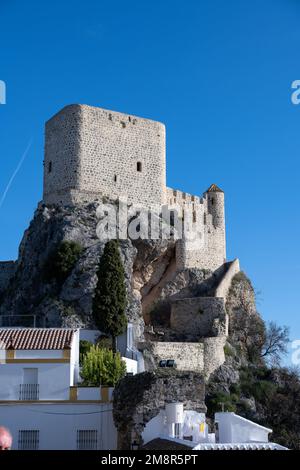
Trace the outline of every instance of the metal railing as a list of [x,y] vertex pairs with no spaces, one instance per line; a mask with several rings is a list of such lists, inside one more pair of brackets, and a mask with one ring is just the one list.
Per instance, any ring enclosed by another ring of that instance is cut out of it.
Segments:
[[39,400],[39,385],[37,384],[20,384],[19,396],[19,400],[25,400],[32,401]]
[[46,326],[46,322],[45,318],[41,318],[40,316],[36,315],[28,314],[30,315],[0,315],[0,327],[6,328],[13,327],[22,327],[39,328],[43,328]]
[[96,430],[77,430],[77,450],[97,450],[98,448],[98,431]]
[[39,448],[39,430],[19,430],[18,443],[18,449],[21,450],[38,450]]

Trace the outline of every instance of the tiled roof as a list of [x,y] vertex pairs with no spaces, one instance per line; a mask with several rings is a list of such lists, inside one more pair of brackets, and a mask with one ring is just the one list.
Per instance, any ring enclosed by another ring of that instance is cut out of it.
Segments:
[[7,349],[24,350],[58,350],[70,348],[76,330],[59,328],[4,328],[0,330],[0,341],[2,347]]
[[287,448],[275,443],[267,442],[268,443],[251,442],[249,443],[211,443],[212,444],[206,443],[202,443],[194,446],[194,450],[223,450],[221,451],[228,450],[288,450]]

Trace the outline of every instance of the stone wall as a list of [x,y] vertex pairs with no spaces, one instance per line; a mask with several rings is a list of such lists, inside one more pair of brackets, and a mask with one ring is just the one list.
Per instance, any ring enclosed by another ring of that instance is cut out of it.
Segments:
[[6,262],[0,262],[0,293],[4,291],[7,287],[10,280],[13,276],[15,272],[16,268],[16,262],[12,261],[8,261]]
[[224,197],[224,192],[205,192],[203,198],[199,199],[189,195],[183,198],[182,195],[173,198],[182,209],[189,207],[192,214],[191,218],[196,228],[196,236],[192,239],[184,236],[182,240],[178,240],[176,247],[176,252],[177,266],[179,270],[193,267],[209,269],[215,271],[226,262],[226,247],[225,224]]
[[[144,344],[139,346],[143,350],[146,363],[149,369],[159,367],[159,361],[164,360],[172,359],[176,361],[177,370],[186,371],[204,372],[204,346],[202,343],[176,342],[153,342],[142,343]],[[147,358],[151,357],[152,364],[147,363]]]
[[93,107],[82,105],[72,105],[66,107],[46,123],[44,195],[44,202],[69,204],[87,201],[92,202],[103,195],[113,198],[121,196],[127,196],[130,203],[144,204],[162,204],[165,199],[166,176],[165,159],[165,126],[159,122]]
[[196,341],[203,337],[211,336],[212,337],[228,333],[227,328],[227,317],[224,299],[211,297],[197,297],[193,298],[189,298],[173,301],[171,307],[170,328],[176,333],[180,335],[188,336],[190,340]]
[[206,338],[203,340],[204,348],[204,355],[205,373],[205,377],[209,380],[209,376],[216,370],[225,362],[225,358],[224,347],[226,343],[227,336],[223,335],[222,336],[211,338]]
[[130,450],[132,442],[136,441],[141,447],[143,444],[142,434],[146,424],[153,418],[158,415],[161,410],[165,408],[166,403],[179,402],[184,403],[184,409],[196,411],[200,413],[206,412],[206,407],[204,402],[205,396],[205,385],[203,375],[191,372],[181,372],[174,370],[161,370],[152,373],[148,372],[125,378],[119,382],[114,391],[113,413],[115,425],[118,432],[118,450]]
[[176,370],[181,371],[190,371],[204,374],[207,379],[217,368],[225,362],[224,348],[227,336],[223,335],[219,335],[221,336],[205,338],[196,343],[168,342],[147,342],[139,344],[139,349],[143,351],[145,361],[146,369],[150,371],[160,370],[159,363],[162,360],[174,359],[176,363]]
[[239,259],[235,259],[234,261],[230,263],[228,268],[216,289],[215,294],[216,297],[221,297],[225,299],[226,300],[232,281],[232,280],[236,274],[240,272],[240,266]]

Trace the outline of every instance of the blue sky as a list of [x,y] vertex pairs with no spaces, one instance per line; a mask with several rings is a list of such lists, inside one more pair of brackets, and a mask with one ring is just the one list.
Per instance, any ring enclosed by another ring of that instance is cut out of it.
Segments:
[[0,260],[15,259],[22,234],[29,223],[42,193],[43,123],[67,103],[83,103],[121,111],[163,121],[167,127],[168,185],[199,195],[214,181],[226,191],[228,258],[239,257],[243,268],[261,294],[258,308],[266,319],[290,326],[292,339],[300,338],[298,297],[300,262],[299,238],[300,233],[299,142],[300,107],[291,103],[291,82],[300,78],[299,44],[300,40],[300,2],[295,0],[203,0],[83,1],[34,1],[0,0],[0,78],[7,84],[7,105],[0,105],[0,199],[30,140],[32,145],[0,208]]

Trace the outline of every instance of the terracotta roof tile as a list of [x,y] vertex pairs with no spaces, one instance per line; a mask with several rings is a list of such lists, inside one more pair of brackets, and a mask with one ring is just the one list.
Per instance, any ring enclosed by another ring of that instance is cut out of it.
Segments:
[[0,329],[0,341],[6,349],[25,350],[58,350],[70,348],[76,330],[59,328],[6,328],[4,329]]

